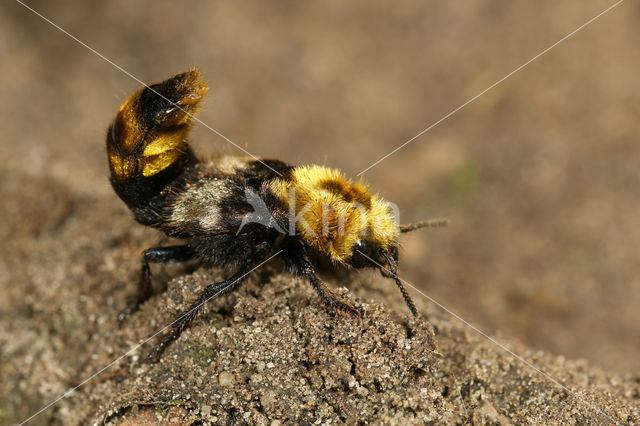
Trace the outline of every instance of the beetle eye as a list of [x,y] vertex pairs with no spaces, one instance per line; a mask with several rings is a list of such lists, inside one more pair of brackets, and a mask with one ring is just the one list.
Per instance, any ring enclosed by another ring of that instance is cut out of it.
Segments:
[[355,247],[362,248],[363,246],[363,244],[361,240],[357,240],[355,244],[357,246]]

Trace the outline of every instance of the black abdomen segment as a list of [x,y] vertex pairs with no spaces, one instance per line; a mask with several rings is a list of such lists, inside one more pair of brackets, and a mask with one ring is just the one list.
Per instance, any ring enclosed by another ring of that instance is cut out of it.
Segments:
[[134,214],[136,221],[146,226],[158,226],[161,221],[161,215],[167,204],[167,191],[180,191],[192,174],[192,170],[198,161],[192,151],[188,147],[186,153],[177,161],[164,170],[150,177],[138,176],[131,179],[120,179],[112,175],[110,181],[117,195],[124,201]]

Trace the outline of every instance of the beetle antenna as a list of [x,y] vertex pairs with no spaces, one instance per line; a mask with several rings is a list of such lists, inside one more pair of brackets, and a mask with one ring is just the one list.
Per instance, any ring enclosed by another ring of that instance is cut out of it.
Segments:
[[444,227],[448,225],[449,221],[448,219],[434,219],[430,220],[421,221],[409,224],[400,225],[400,231],[403,233],[410,232],[418,229],[425,228],[437,228]]
[[387,262],[389,269],[387,269],[380,265],[380,270],[391,274],[382,274],[386,276],[391,275],[390,278],[393,278],[397,286],[401,292],[405,301],[405,302],[414,316],[414,317],[418,317],[419,315],[414,303],[397,275],[397,263],[393,258],[389,256],[387,250],[381,250],[380,252],[384,257]]

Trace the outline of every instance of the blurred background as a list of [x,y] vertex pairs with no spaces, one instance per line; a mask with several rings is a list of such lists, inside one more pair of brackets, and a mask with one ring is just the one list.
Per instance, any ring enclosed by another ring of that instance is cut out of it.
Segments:
[[[528,345],[571,358],[583,358],[615,372],[640,372],[640,157],[640,86],[637,81],[640,64],[640,4],[626,1],[363,175],[384,197],[400,206],[403,222],[444,216],[452,221],[447,229],[406,235],[403,240],[401,276],[468,321],[491,334],[517,339]],[[132,2],[121,0],[106,2],[63,2],[27,1],[28,5],[144,82],[154,82],[199,65],[211,89],[200,119],[255,155],[282,159],[292,163],[317,163],[339,168],[352,177],[613,4],[613,0],[585,0],[573,2],[489,0],[469,2],[407,1],[301,1]],[[140,84],[15,1],[0,5],[0,98],[0,167],[3,185],[19,186],[22,179],[45,178],[64,183],[75,194],[92,194],[119,202],[108,184],[103,135],[122,100]],[[199,152],[242,153],[200,124],[191,138]],[[21,229],[11,229],[11,200],[4,201],[1,235],[18,235]],[[11,315],[11,307],[3,306],[3,315]],[[57,197],[44,190],[42,197]]]

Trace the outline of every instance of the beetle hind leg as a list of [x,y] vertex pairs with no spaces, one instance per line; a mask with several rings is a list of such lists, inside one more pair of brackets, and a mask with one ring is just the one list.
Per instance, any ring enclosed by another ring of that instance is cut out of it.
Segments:
[[127,316],[139,310],[140,306],[153,295],[153,289],[151,283],[151,274],[149,263],[181,263],[192,259],[196,256],[192,249],[187,246],[183,245],[181,246],[155,247],[145,250],[143,254],[140,279],[138,287],[138,291],[134,298],[130,301],[126,308],[119,313],[117,318],[119,323],[123,322]]

